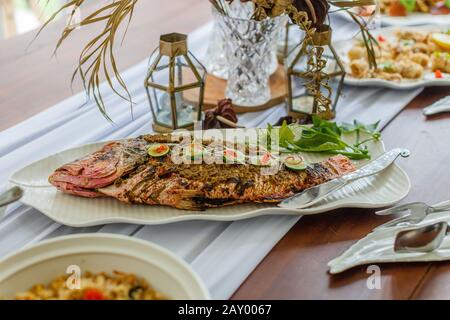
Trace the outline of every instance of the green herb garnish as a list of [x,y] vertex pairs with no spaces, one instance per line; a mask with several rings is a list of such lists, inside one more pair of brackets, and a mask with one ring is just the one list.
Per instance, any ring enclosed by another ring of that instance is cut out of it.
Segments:
[[[377,129],[379,125],[380,121],[372,124],[366,125],[356,120],[354,120],[353,124],[347,124],[345,123],[341,125],[341,130],[342,128],[343,133],[356,133],[356,142],[354,146],[359,147],[367,142],[372,141],[379,141],[381,137],[381,133]],[[365,133],[370,135],[370,138],[364,139],[366,140],[361,141],[361,133]]]
[[[295,124],[287,125],[285,121],[279,130],[280,147],[282,147],[282,152],[289,153],[308,152],[317,153],[340,154],[344,155],[354,160],[367,159],[372,158],[365,144],[371,141],[378,141],[381,136],[377,129],[379,122],[369,125],[365,125],[357,121],[352,124],[345,124],[339,125],[334,122],[323,120],[316,116],[313,116],[313,126],[308,126]],[[346,142],[342,138],[342,134],[356,133],[356,142],[352,145]],[[361,141],[361,133],[365,133],[370,135],[370,137]],[[273,128],[269,127],[267,140],[270,141],[270,136]],[[300,130],[301,132],[299,136],[294,133]]]
[[416,6],[416,0],[400,0],[401,5],[409,12],[413,12]]
[[[444,3],[445,6],[450,9],[450,0],[446,0]],[[447,32],[447,34],[450,34],[450,28]]]
[[415,43],[415,41],[410,39],[404,39],[400,41],[403,47],[404,45],[404,47],[413,46]]
[[387,61],[379,64],[379,68],[380,68],[384,71],[390,72],[394,71],[394,66],[393,62]]

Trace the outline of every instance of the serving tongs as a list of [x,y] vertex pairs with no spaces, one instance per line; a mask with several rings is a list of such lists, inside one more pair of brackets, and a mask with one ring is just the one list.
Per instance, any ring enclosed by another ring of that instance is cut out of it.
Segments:
[[0,195],[0,218],[2,217],[5,209],[8,205],[13,203],[21,199],[23,195],[23,190],[19,187],[14,187],[10,189],[1,194]]
[[434,213],[450,211],[450,203],[444,203],[440,205],[434,206],[430,206],[425,203],[421,202],[415,202],[406,204],[375,212],[376,214],[382,216],[400,213],[408,211],[406,215],[400,217],[383,224],[375,228],[374,230],[399,226],[404,226],[413,225],[422,222],[429,214]]
[[397,148],[386,152],[378,158],[354,172],[320,185],[310,188],[281,202],[278,206],[283,208],[296,209],[301,209],[309,207],[319,202],[334,192],[357,180],[375,175],[383,171],[387,168],[399,157],[407,157],[411,154],[408,149]]
[[13,203],[19,200],[23,195],[23,190],[19,187],[14,187],[1,194],[0,197],[0,207],[3,207]]

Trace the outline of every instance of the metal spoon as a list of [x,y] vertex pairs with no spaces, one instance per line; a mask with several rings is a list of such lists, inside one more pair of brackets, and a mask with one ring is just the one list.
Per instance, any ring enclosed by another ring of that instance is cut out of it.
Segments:
[[22,198],[23,194],[23,190],[19,187],[14,187],[1,194],[0,197],[0,207],[4,207],[10,204],[19,200]]
[[396,236],[394,246],[394,251],[400,253],[423,252],[430,252],[435,250],[440,247],[445,237],[450,231],[450,229],[446,221],[437,223],[418,228],[406,230],[399,232]]

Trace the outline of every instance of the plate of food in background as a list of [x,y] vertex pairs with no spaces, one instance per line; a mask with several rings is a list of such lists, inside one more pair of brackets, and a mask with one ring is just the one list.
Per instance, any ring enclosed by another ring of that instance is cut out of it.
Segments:
[[[389,26],[409,26],[429,24],[431,21],[435,24],[448,24],[450,17],[450,0],[380,0],[379,3],[380,21],[382,25]],[[375,12],[376,6],[372,5],[350,9],[357,15],[363,17],[371,17]],[[347,20],[353,21],[349,14],[343,11],[337,11],[338,14]]]
[[428,25],[405,28],[399,27],[388,27],[372,31],[372,34],[380,46],[374,46],[377,64],[377,69],[370,67],[368,56],[362,38],[358,37],[351,41],[341,41],[334,43],[335,47],[345,66],[347,73],[345,84],[359,86],[371,86],[386,87],[394,89],[410,89],[428,86],[450,86],[450,25]]
[[208,291],[203,283],[187,263],[160,246],[138,239],[113,234],[80,234],[55,238],[27,247],[0,260],[0,299],[35,300],[152,300],[185,299],[202,300],[210,298]]

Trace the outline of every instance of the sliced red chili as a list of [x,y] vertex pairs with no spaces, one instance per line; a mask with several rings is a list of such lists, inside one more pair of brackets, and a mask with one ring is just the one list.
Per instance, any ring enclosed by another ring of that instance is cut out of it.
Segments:
[[167,150],[168,148],[169,147],[165,145],[161,145],[156,148],[156,152],[161,153]]
[[101,291],[97,289],[92,288],[90,289],[86,289],[84,292],[83,296],[84,300],[105,300]]

